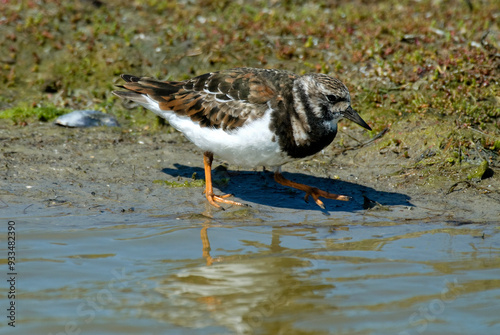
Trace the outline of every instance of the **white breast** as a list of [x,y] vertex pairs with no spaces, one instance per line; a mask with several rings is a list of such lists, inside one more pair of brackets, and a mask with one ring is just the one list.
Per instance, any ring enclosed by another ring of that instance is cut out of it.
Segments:
[[221,129],[202,127],[196,122],[193,122],[188,116],[179,116],[171,111],[160,110],[157,102],[148,98],[149,104],[144,104],[144,106],[164,118],[175,128],[181,132],[198,147],[204,151],[209,151],[230,163],[247,167],[268,166],[272,167],[279,166],[292,160],[285,154],[280,151],[278,141],[278,137],[269,130],[271,114],[271,109],[267,110],[262,118],[254,120],[248,121],[241,127],[233,130],[225,131]]

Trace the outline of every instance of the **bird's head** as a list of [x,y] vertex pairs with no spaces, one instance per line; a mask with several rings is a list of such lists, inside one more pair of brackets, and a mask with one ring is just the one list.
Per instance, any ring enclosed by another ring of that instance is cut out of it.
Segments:
[[370,126],[365,122],[351,106],[351,101],[349,92],[346,86],[339,80],[324,74],[312,73],[299,77],[294,84],[294,98],[296,102],[295,107],[299,110],[303,110],[307,118],[314,117],[326,123],[330,123],[336,128],[336,124],[340,119],[345,118],[354,122],[366,129],[371,130]]

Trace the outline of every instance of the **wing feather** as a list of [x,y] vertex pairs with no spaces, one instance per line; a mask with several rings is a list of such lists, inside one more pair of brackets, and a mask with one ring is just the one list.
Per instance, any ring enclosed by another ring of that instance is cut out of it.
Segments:
[[126,82],[121,87],[130,91],[119,91],[113,92],[118,96],[140,102],[145,100],[145,95],[157,102],[162,110],[170,110],[179,115],[187,116],[204,127],[211,127],[229,130],[241,127],[248,120],[253,120],[262,117],[268,109],[272,100],[279,100],[279,93],[276,87],[276,82],[272,77],[277,74],[273,71],[245,68],[239,68],[224,71],[208,73],[183,82],[165,81],[158,81],[151,78],[121,75]]

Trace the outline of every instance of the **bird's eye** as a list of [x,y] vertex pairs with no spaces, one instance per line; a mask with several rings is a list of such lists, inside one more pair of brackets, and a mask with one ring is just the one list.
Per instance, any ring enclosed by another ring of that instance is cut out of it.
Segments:
[[335,95],[326,95],[327,100],[332,103],[335,103],[339,101],[340,100],[339,97],[338,97]]

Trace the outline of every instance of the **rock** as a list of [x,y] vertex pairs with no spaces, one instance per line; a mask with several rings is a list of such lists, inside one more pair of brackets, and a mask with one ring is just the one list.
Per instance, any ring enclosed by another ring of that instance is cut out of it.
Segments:
[[98,126],[119,127],[119,124],[114,116],[97,111],[91,110],[77,110],[70,113],[61,116],[56,119],[55,122],[56,125],[68,127],[93,127]]
[[479,180],[484,179],[489,177],[489,173],[491,169],[489,169],[489,165],[487,160],[483,160],[480,165],[475,167],[467,177],[470,180],[475,179]]

